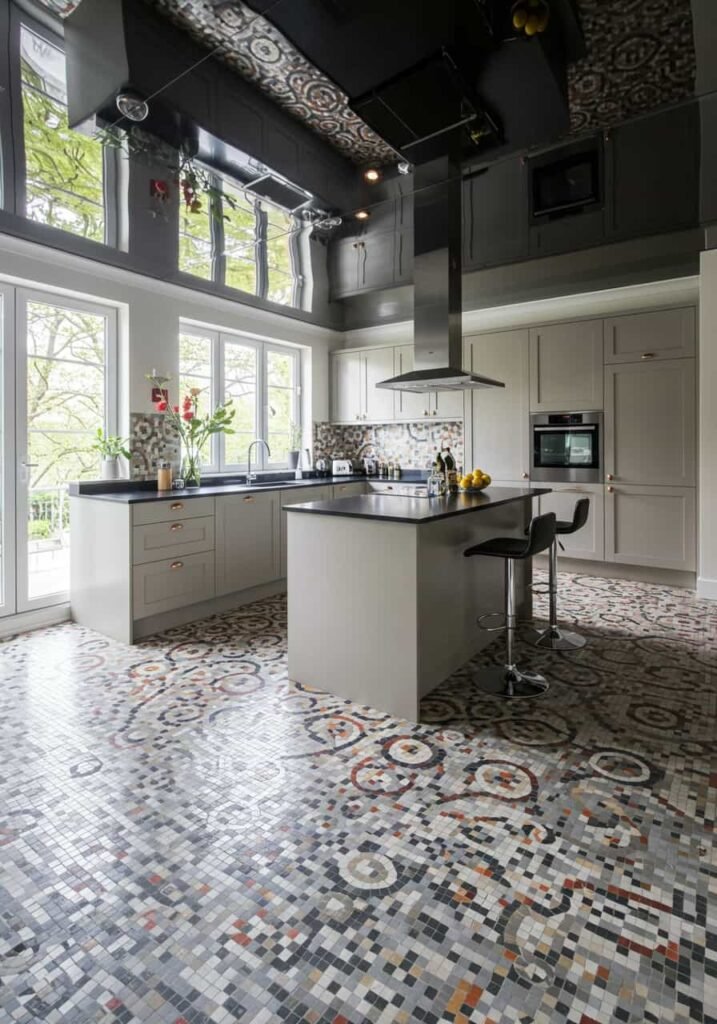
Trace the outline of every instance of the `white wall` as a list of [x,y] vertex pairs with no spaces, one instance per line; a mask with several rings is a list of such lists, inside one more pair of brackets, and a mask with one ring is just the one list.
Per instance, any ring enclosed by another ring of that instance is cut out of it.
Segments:
[[0,235],[0,279],[8,283],[33,286],[90,298],[117,306],[120,312],[121,386],[120,402],[124,420],[130,412],[151,411],[150,390],[144,375],[154,368],[176,379],[178,372],[178,321],[184,318],[215,327],[245,332],[262,338],[303,346],[307,371],[304,376],[304,421],[308,426],[312,419],[328,419],[328,352],[340,345],[340,334],[284,316],[152,279],[5,235]]
[[709,250],[701,254],[699,341],[699,493],[699,555],[697,592],[701,596],[717,600],[717,250]]

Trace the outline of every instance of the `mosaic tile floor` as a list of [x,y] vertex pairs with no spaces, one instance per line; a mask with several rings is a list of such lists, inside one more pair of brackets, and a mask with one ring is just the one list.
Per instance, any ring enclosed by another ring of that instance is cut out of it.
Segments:
[[[717,607],[667,588],[564,575],[560,605],[574,613],[591,642],[582,652],[561,655],[521,648],[554,682],[546,697],[510,706],[476,692],[465,669],[424,702],[421,725],[408,724],[285,681],[285,602],[274,598],[128,648],[70,624],[19,637],[0,647],[0,1022],[156,1024],[438,1022],[500,1024],[717,1022],[717,909],[708,921],[708,889],[715,890]],[[380,671],[380,659],[367,658],[366,671]]]

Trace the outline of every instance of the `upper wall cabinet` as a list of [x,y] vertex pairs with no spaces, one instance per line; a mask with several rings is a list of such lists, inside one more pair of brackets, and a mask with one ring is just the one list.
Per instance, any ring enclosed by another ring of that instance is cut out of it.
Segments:
[[689,357],[695,356],[695,309],[688,307],[610,318],[604,321],[605,363],[618,363]]
[[606,158],[609,163],[609,179],[611,183],[611,214],[607,228],[608,238],[626,238],[696,226],[699,221],[700,159],[699,106],[695,103],[656,114],[616,128],[609,137],[606,146]]
[[515,157],[485,168],[480,173],[464,182],[463,195],[463,239],[464,269],[474,269],[501,264],[528,257],[528,200],[526,168],[520,158]]
[[360,421],[389,422],[394,419],[394,392],[377,388],[376,384],[394,375],[394,348],[368,349],[364,352],[337,352],[331,354],[331,422],[353,422]]
[[530,407],[533,412],[600,410],[603,406],[603,320],[589,320],[534,328],[530,330]]

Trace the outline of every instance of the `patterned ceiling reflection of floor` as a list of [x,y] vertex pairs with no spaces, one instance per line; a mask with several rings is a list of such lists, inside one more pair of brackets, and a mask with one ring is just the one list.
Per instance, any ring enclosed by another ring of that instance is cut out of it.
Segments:
[[[521,649],[554,680],[548,696],[511,707],[475,692],[466,669],[426,700],[418,727],[285,682],[285,604],[279,597],[166,634],[130,650],[71,624],[20,637],[0,647],[0,1018],[4,1022],[161,1024],[429,1022],[632,1024],[717,1021],[717,943],[714,902],[709,930],[707,893],[715,878],[715,731],[717,691],[717,607],[668,588],[565,576],[561,599],[591,639],[577,655],[554,655]],[[366,672],[380,672],[380,652],[366,658]]]

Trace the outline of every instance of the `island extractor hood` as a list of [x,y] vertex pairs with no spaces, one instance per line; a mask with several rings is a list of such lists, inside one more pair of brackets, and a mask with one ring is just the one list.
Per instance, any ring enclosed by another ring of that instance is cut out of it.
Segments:
[[414,370],[391,378],[375,385],[384,389],[421,393],[428,391],[460,391],[491,387],[504,387],[504,383],[462,369],[462,323],[461,204],[462,184],[459,164],[447,157],[442,157],[414,168]]

